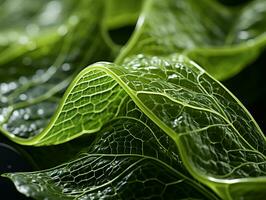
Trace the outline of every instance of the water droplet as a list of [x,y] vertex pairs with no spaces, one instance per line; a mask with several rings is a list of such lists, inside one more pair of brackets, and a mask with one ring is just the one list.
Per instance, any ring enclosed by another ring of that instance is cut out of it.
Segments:
[[15,118],[19,116],[19,111],[15,110],[12,115],[12,117],[16,117]]
[[4,120],[5,119],[4,116],[0,115],[0,122],[1,124]]
[[38,109],[37,112],[38,115],[43,115],[44,114],[44,110],[42,109]]
[[239,34],[239,39],[244,40],[248,39],[249,37],[249,33],[246,31],[240,31]]
[[27,99],[27,95],[25,94],[20,94],[19,97],[20,100],[25,101]]
[[26,26],[26,30],[28,34],[33,35],[39,34],[38,33],[40,29],[36,24],[30,24]]
[[16,128],[11,132],[15,135],[18,135],[20,133],[20,129],[18,127]]
[[71,67],[70,64],[66,63],[65,62],[62,66],[62,70],[65,71],[69,71]]
[[25,77],[23,76],[19,78],[19,83],[23,85],[24,84],[29,80]]
[[168,79],[172,79],[177,78],[177,74],[172,74],[168,76]]
[[9,85],[9,89],[12,90],[16,89],[17,88],[17,84],[14,82],[10,82]]
[[28,37],[24,36],[20,36],[18,42],[23,45],[27,44],[29,41]]
[[27,120],[31,117],[30,116],[29,114],[25,114],[23,117],[24,120]]
[[40,19],[41,24],[48,25],[53,23],[56,22],[59,16],[62,9],[62,7],[61,2],[57,1],[50,1],[47,5],[42,13],[41,13],[40,17],[39,21]]
[[65,193],[71,192],[72,191],[68,188],[64,188],[62,192]]
[[2,103],[7,103],[8,102],[8,98],[4,96],[3,97],[2,96],[0,100],[1,102]]
[[79,22],[79,18],[77,16],[73,15],[69,18],[69,23],[73,25],[75,25]]
[[3,83],[0,85],[1,93],[5,93],[8,92],[9,88],[8,89],[8,84],[7,83]]
[[31,124],[30,127],[32,130],[36,130],[37,128],[38,127],[34,124]]
[[178,126],[182,123],[183,119],[184,119],[183,116],[180,116],[172,122],[172,125],[174,128]]
[[61,25],[58,29],[57,31],[59,35],[64,36],[68,31],[67,27],[65,25]]
[[40,76],[44,74],[44,70],[43,69],[39,69],[36,71],[36,75]]
[[137,69],[142,65],[139,63],[135,63],[132,65],[132,69]]

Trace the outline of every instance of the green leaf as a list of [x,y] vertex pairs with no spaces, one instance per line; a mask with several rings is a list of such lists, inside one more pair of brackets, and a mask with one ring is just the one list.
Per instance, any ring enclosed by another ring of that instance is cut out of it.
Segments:
[[[0,86],[0,130],[12,140],[22,144],[29,138],[36,136],[45,129],[56,109],[62,96],[73,77],[79,72],[81,68],[101,59],[109,60],[114,58],[117,50],[111,43],[107,35],[103,33],[102,22],[104,13],[100,14],[105,6],[102,0],[95,4],[91,1],[84,0],[77,2],[71,11],[62,8],[61,12],[64,17],[63,24],[61,23],[55,25],[48,30],[52,33],[46,37],[41,34],[35,37],[25,36],[21,33],[20,37],[27,38],[28,42],[22,45],[10,44],[8,48],[0,51],[0,77],[1,81]],[[50,3],[42,2],[42,6],[46,9],[56,2],[52,1]],[[27,46],[35,44],[33,49]],[[26,5],[31,5],[29,0]],[[12,4],[8,0],[7,5]],[[38,20],[38,16],[32,16]],[[51,34],[57,36],[51,38]],[[58,1],[58,6],[62,5]],[[9,27],[10,31],[15,31]],[[45,32],[44,29],[41,33]]]
[[182,165],[175,145],[173,141],[145,116],[141,116],[141,112],[130,99],[127,99],[127,116],[122,116],[114,120],[107,124],[100,133],[98,133],[93,145],[85,150],[77,159],[49,170],[30,173],[22,173],[10,174],[6,176],[13,180],[18,190],[24,194],[39,199],[43,199],[47,198],[56,199],[154,199],[158,198],[163,199],[219,199],[199,183],[191,178]]
[[[31,144],[40,145],[63,142],[83,134],[97,133],[98,138],[85,156],[75,162],[71,162],[50,170],[42,172],[7,175],[12,178],[20,191],[37,198],[42,197],[47,192],[58,191],[50,194],[69,195],[74,187],[78,194],[83,195],[82,190],[90,191],[98,188],[98,180],[105,186],[109,184],[109,179],[101,175],[107,173],[111,180],[123,182],[120,178],[126,176],[123,172],[136,162],[135,170],[142,159],[132,160],[129,154],[122,158],[116,155],[125,153],[125,149],[130,152],[140,149],[150,151],[158,159],[173,167],[177,172],[189,177],[187,171],[197,180],[209,187],[219,196],[224,199],[248,199],[252,196],[258,199],[266,194],[266,182],[265,137],[252,117],[239,101],[223,86],[192,61],[183,56],[173,55],[169,57],[164,57],[137,55],[126,59],[121,66],[108,63],[97,63],[85,69],[78,75],[65,94],[64,99],[46,134],[41,135],[33,140]],[[69,175],[71,169],[77,173],[74,177],[78,177],[79,172],[87,178],[76,179]],[[107,170],[110,166],[119,170],[97,174],[97,170]],[[163,166],[156,161],[155,178]],[[60,180],[57,173],[62,173],[66,178],[66,182]],[[140,142],[128,142],[132,136]],[[162,147],[153,145],[153,141],[162,143]],[[163,171],[175,178],[166,167]],[[109,195],[117,194],[112,190],[107,189]],[[105,190],[98,189],[100,195],[105,194]],[[150,139],[147,144],[143,145],[146,137]],[[178,158],[178,162],[173,162],[173,156]],[[101,155],[101,150],[110,155]],[[124,160],[128,161],[130,165],[124,165]],[[174,180],[179,181],[185,177],[180,177]],[[95,195],[89,191],[87,195]],[[168,179],[164,184],[171,183]],[[94,148],[100,149],[95,153]],[[93,182],[83,181],[92,179]],[[130,184],[131,180],[123,183]],[[111,136],[118,134],[118,138]],[[166,173],[162,177],[167,178]],[[206,194],[200,188],[201,193]],[[83,172],[81,166],[85,167]],[[85,186],[79,184],[84,182]]]
[[236,74],[248,64],[255,60],[266,44],[266,30],[264,25],[266,22],[266,1],[262,0],[255,0],[241,8],[228,8],[212,0],[202,0],[200,4],[194,0],[167,0],[163,1],[157,0],[149,0],[145,2],[144,8],[141,14],[134,34],[127,46],[126,46],[116,61],[120,64],[126,56],[142,53],[153,55],[168,55],[172,53],[181,53],[188,56],[202,66],[217,79],[226,79]]

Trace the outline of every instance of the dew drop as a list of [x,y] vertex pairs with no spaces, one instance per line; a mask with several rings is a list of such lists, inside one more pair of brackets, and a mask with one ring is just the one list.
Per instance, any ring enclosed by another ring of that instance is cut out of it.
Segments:
[[65,25],[61,25],[58,29],[57,31],[59,35],[64,36],[68,31],[67,27]]
[[36,130],[37,128],[38,127],[34,124],[31,124],[30,127],[32,130]]
[[69,23],[73,25],[75,25],[79,22],[79,18],[77,16],[73,15],[69,18]]
[[183,116],[180,116],[172,122],[172,125],[174,128],[178,126],[182,123],[183,119],[184,119]]
[[31,35],[35,35],[39,33],[39,29],[41,29],[35,24],[30,24],[26,26],[26,29],[27,33]]
[[241,40],[245,40],[249,38],[249,33],[246,31],[240,31],[239,33],[239,37]]
[[12,115],[12,117],[14,117],[15,118],[19,116],[19,111],[15,110]]
[[65,193],[67,193],[71,191],[69,188],[64,188],[62,192]]
[[7,103],[8,102],[8,98],[3,96],[2,98],[1,96],[1,100],[0,98],[1,103]]
[[25,114],[23,117],[24,120],[27,120],[31,117],[30,116],[29,114]]
[[69,71],[71,68],[70,64],[66,63],[65,62],[62,66],[62,70],[65,71]]
[[168,79],[172,79],[177,78],[177,74],[172,74],[168,76]]
[[8,84],[7,83],[3,83],[0,85],[1,93],[5,93],[8,92],[9,88],[8,89]]
[[50,1],[47,5],[42,13],[41,12],[40,18],[40,22],[45,25],[48,25],[54,23],[58,18],[62,9],[62,7],[61,2],[57,1]]
[[4,116],[0,115],[0,122],[1,124],[4,120],[5,119]]
[[20,100],[23,101],[27,100],[27,95],[25,94],[20,94],[19,97]]
[[38,109],[37,112],[38,115],[43,115],[44,114],[44,110],[42,109]]
[[10,82],[9,85],[9,89],[12,90],[16,89],[17,88],[17,84],[14,82]]
[[19,82],[20,84],[24,84],[29,80],[25,77],[23,76],[19,78]]
[[20,36],[18,42],[23,45],[27,44],[29,41],[28,37],[24,36]]

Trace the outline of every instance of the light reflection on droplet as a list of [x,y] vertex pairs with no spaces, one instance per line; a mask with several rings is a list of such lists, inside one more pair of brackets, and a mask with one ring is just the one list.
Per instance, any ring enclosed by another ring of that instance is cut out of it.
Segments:
[[240,31],[239,34],[239,39],[244,40],[248,39],[249,37],[249,33],[246,31]]
[[19,97],[19,99],[23,101],[27,100],[27,95],[25,94],[20,94]]
[[67,27],[65,25],[61,25],[58,29],[57,31],[59,35],[64,36],[68,31]]
[[18,42],[23,45],[27,44],[29,42],[29,38],[25,36],[20,36]]
[[18,135],[20,133],[20,129],[18,127],[16,128],[11,132],[15,135]]
[[12,90],[16,89],[17,88],[17,84],[14,82],[10,82],[9,85],[9,89]]
[[19,78],[19,83],[22,84],[23,84],[27,83],[28,79],[25,77],[23,76]]
[[30,115],[26,113],[23,117],[24,120],[28,120],[30,117]]
[[69,18],[69,23],[73,25],[75,25],[79,22],[79,18],[77,16],[73,15]]
[[26,30],[28,34],[33,35],[35,35],[39,33],[40,28],[35,24],[30,24],[26,26]]
[[40,20],[41,24],[46,25],[48,25],[54,23],[58,18],[62,9],[62,7],[61,2],[57,1],[52,1],[50,2],[49,2],[40,16]]
[[38,115],[43,115],[44,114],[44,110],[42,109],[38,109],[37,112]]
[[6,93],[9,89],[8,84],[6,83],[2,83],[0,86],[1,93]]
[[17,117],[19,116],[19,112],[16,110],[15,110],[12,115],[12,117],[16,118]]
[[4,116],[0,115],[0,122],[2,123],[4,120],[5,119]]
[[16,89],[17,87],[17,83],[13,82],[9,82],[11,83],[1,83],[0,86],[0,93],[3,94],[4,94],[11,91],[12,90]]
[[64,63],[62,66],[62,70],[65,71],[69,71],[71,67],[69,63]]
[[182,117],[184,116],[180,116],[172,122],[172,125],[174,128],[178,126],[182,123],[184,118]]
[[30,127],[32,130],[36,130],[37,128],[38,127],[34,124],[31,124]]
[[168,79],[172,79],[177,78],[177,74],[172,74],[168,76]]
[[1,97],[0,101],[3,103],[7,103],[8,102],[8,98],[3,96],[4,97]]
[[44,71],[43,69],[39,69],[36,71],[36,75],[41,76],[39,75],[43,75]]

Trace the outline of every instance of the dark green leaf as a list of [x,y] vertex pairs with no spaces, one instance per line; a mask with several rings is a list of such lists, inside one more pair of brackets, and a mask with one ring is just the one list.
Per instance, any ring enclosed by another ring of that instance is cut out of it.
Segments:
[[[121,131],[126,131],[129,138],[131,134],[138,134],[142,129],[141,136],[146,137],[152,129],[157,140],[168,141],[164,147],[168,150],[161,153],[152,153],[160,160],[168,163],[167,159],[173,160],[171,154],[180,155],[183,165],[179,161],[171,166],[180,173],[186,174],[186,170],[196,179],[215,191],[219,196],[225,199],[238,198],[247,198],[251,195],[258,198],[266,193],[265,164],[265,137],[254,120],[238,100],[223,86],[208,75],[197,65],[183,56],[173,55],[167,58],[161,57],[137,55],[126,59],[122,66],[105,63],[97,63],[87,68],[80,73],[68,89],[58,114],[50,125],[50,129],[44,134],[31,141],[38,145],[59,143],[80,135],[96,132],[109,123],[112,124],[102,131],[112,135],[114,126],[120,127]],[[44,175],[41,180],[46,180],[54,184],[53,179],[50,180],[51,173],[58,168],[39,173],[10,175],[18,186],[27,184],[37,176]],[[116,153],[124,153],[115,137],[111,137],[105,142],[112,147],[108,152],[112,154],[114,148]],[[111,162],[109,157],[95,157],[95,152],[90,150],[87,156],[94,159],[85,159],[90,163],[96,160],[100,162]],[[121,143],[131,152],[139,148],[144,149],[142,143],[136,144],[134,148],[122,136]],[[127,126],[128,122],[127,118],[135,120],[135,125],[140,124],[142,128],[130,130]],[[159,146],[155,147],[148,142],[147,149],[159,151]],[[38,184],[44,185],[38,181],[28,188],[39,188]],[[96,142],[98,148],[103,150],[107,147]],[[104,177],[100,175],[95,175],[97,181],[101,181]],[[124,168],[119,159],[116,168]],[[33,189],[38,194],[32,196],[42,195],[42,191]],[[70,168],[70,163],[63,165],[63,169]],[[61,186],[60,193],[66,194]],[[75,128],[70,125],[75,124]],[[101,137],[101,133],[96,133]],[[86,172],[90,171],[86,168]],[[80,192],[80,184],[78,188]]]
[[257,57],[266,44],[266,29],[264,24],[266,23],[266,1],[262,0],[255,0],[240,9],[231,9],[219,4],[212,0],[203,0],[199,3],[194,0],[167,0],[163,1],[159,0],[149,0],[145,2],[144,8],[140,16],[135,32],[128,45],[126,46],[116,61],[120,62],[129,55],[142,53],[154,55],[168,55],[172,53],[181,53],[186,55],[204,67],[210,74],[219,79],[225,79],[234,75]]

